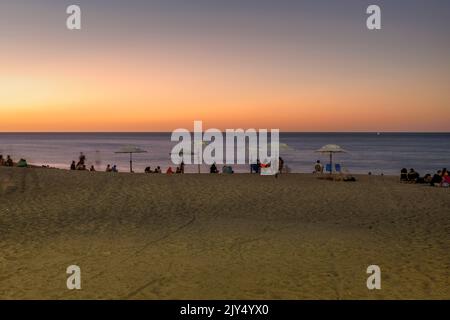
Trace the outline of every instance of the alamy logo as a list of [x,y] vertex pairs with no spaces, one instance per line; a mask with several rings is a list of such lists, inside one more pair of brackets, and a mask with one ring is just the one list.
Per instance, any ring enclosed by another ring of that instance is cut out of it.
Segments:
[[377,265],[372,265],[367,268],[367,274],[371,274],[370,275],[367,280],[366,284],[368,289],[370,290],[374,290],[375,289],[380,290],[381,288],[381,270],[379,266]]
[[259,161],[268,166],[272,166],[274,174],[277,172],[279,155],[279,129],[270,129],[270,143],[268,138],[269,132],[266,128],[258,130],[252,129],[227,129],[224,133],[217,129],[209,129],[203,132],[202,121],[195,121],[194,126],[193,139],[190,131],[186,129],[178,129],[172,132],[171,142],[178,142],[173,148],[171,154],[171,159],[174,164],[179,164],[183,162],[186,164],[206,164],[210,165],[215,164],[251,164]]
[[[69,16],[66,21],[66,25],[67,29],[72,30],[81,30],[81,10],[80,6],[76,5],[71,5],[67,7],[66,12]],[[366,13],[370,15],[366,21],[366,25],[369,30],[381,30],[381,8],[377,5],[371,5],[367,7]]]
[[66,285],[69,290],[73,290],[75,289],[80,290],[81,288],[81,270],[79,266],[75,265],[72,265],[68,267],[67,266],[66,273],[70,275],[67,279]]
[[77,5],[71,5],[67,7],[66,12],[69,16],[66,21],[66,25],[69,30],[80,30],[81,28],[81,8]]
[[371,30],[381,30],[381,8],[377,5],[370,5],[367,9],[366,13],[371,15],[367,18],[366,24],[368,29]]

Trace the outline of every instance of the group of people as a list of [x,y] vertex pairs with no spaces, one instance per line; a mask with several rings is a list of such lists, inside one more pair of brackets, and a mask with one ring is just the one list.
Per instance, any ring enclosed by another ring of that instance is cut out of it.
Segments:
[[7,155],[7,158],[5,159],[4,160],[3,155],[0,155],[0,166],[6,166],[10,167],[14,166],[14,163],[10,155]]
[[[108,164],[105,171],[108,172],[112,172],[117,173],[119,172],[118,169],[116,165],[112,165],[112,166],[109,164]],[[94,171],[96,170],[92,170],[90,171]]]
[[[185,172],[185,163],[182,161],[180,165],[180,166],[177,167],[175,171],[173,170],[171,166],[170,165],[166,171],[166,174],[170,175],[173,174],[184,174]],[[161,173],[161,168],[158,166],[155,171],[154,173]]]
[[0,166],[12,167],[15,166],[24,168],[28,167],[28,163],[27,163],[26,159],[21,158],[17,163],[16,162],[15,164],[10,155],[7,155],[6,159],[2,156],[4,155],[0,155]]
[[[82,170],[86,171],[87,169],[85,162],[86,162],[86,156],[81,152],[80,154],[78,163],[77,163],[74,161],[72,161],[70,168],[72,170]],[[95,171],[95,169],[93,165],[92,165],[90,169],[90,171]]]
[[[234,174],[234,171],[232,166],[230,165],[223,165],[222,168],[222,174]],[[210,173],[212,174],[216,174],[220,173],[218,169],[216,164],[214,162],[210,167]]]
[[[73,160],[70,166],[70,170],[74,170],[85,171],[95,172],[96,170],[94,165],[90,166],[89,170],[87,169],[86,160],[86,156],[81,151],[78,162],[74,161]],[[117,166],[116,165],[110,166],[112,165],[108,164],[105,171],[108,172],[118,172]]]
[[412,168],[408,171],[406,168],[402,168],[400,175],[400,181],[409,183],[430,184],[431,186],[442,187],[450,187],[450,177],[447,168],[443,168],[442,170],[438,170],[434,175],[427,174],[421,177],[419,173]]
[[146,167],[144,172],[147,173],[160,173],[158,174],[162,173],[162,171],[160,167],[161,166],[158,166],[154,169],[156,170],[152,170],[150,166],[148,167]]
[[[271,162],[263,163],[262,164],[258,158],[256,162],[256,163],[251,164],[250,167],[250,173],[253,174],[253,173],[260,174],[262,168],[270,168],[272,164]],[[283,171],[284,173],[285,163],[282,157],[279,157],[278,160],[278,170],[277,174],[281,174]]]

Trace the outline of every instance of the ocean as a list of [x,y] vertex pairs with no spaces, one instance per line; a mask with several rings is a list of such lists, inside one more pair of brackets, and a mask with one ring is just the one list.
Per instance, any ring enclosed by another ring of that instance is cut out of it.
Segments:
[[[413,168],[421,174],[432,173],[444,167],[450,168],[450,133],[289,133],[280,133],[280,143],[289,146],[280,150],[280,154],[293,172],[309,173],[313,171],[314,163],[319,160],[326,164],[328,156],[313,152],[326,144],[338,144],[349,153],[334,155],[334,162],[339,163],[350,172],[360,174],[371,172],[375,174],[398,175],[401,168]],[[86,155],[88,167],[92,164],[99,170],[104,170],[107,164],[117,165],[120,171],[129,171],[129,155],[114,153],[127,145],[137,146],[149,152],[132,156],[134,172],[143,172],[146,166],[153,168],[160,165],[163,170],[173,165],[170,160],[171,149],[176,144],[170,141],[170,133],[0,133],[0,154],[12,156],[13,160],[24,158],[31,164],[40,166],[45,165],[65,169],[69,168],[72,160],[77,160],[81,151]],[[233,166],[236,172],[249,172],[248,165]],[[188,165],[185,172],[197,172],[197,165]],[[208,172],[208,167],[204,165],[201,172]]]

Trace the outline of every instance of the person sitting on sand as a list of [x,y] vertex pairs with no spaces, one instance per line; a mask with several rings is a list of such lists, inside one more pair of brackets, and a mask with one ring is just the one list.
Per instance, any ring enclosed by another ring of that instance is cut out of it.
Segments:
[[157,167],[154,171],[154,173],[158,173],[161,174],[162,172],[161,168],[159,167],[161,166],[157,166]]
[[112,165],[108,164],[106,170],[106,172],[112,172],[111,166]]
[[448,172],[446,168],[445,167],[442,171],[441,175],[442,179],[440,185],[440,187],[449,187],[450,185],[450,177]]
[[95,172],[96,171],[94,165],[91,165],[90,170],[90,172]]
[[261,163],[259,159],[257,159],[256,163],[251,164],[250,167],[250,172],[252,175],[253,171],[254,173],[259,174],[260,172]]
[[218,170],[215,163],[213,163],[210,168],[210,173],[212,174],[216,174],[220,172]]
[[173,168],[169,166],[166,172],[167,175],[172,175],[174,173],[172,169]]
[[424,177],[420,177],[415,181],[419,184],[429,184],[431,180],[431,176],[430,174],[426,174]]
[[321,160],[317,160],[317,161],[314,168],[314,173],[323,173],[323,166],[320,161]]
[[70,170],[76,170],[76,165],[75,161],[72,161],[70,168]]
[[13,167],[14,164],[12,159],[11,159],[10,155],[7,155],[7,160],[6,158],[5,166],[12,167]]
[[431,187],[432,186],[436,186],[441,184],[440,183],[442,182],[442,177],[441,175],[442,171],[440,170],[438,170],[436,174],[434,174],[430,182]]
[[408,172],[406,168],[402,168],[401,170],[400,179],[401,182],[407,182],[408,180]]
[[408,181],[412,182],[416,182],[417,178],[418,180],[419,175],[418,171],[417,173],[413,168],[411,168],[408,174]]
[[112,169],[111,170],[111,171],[116,173],[119,172],[116,165],[113,165]]
[[146,167],[144,171],[146,174],[151,173],[153,173],[150,166],[148,167]]
[[2,154],[1,156],[0,154],[0,166],[4,166],[5,165],[5,161]]

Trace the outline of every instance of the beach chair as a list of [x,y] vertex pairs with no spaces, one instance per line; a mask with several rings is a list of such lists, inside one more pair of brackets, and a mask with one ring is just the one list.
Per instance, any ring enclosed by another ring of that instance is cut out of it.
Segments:
[[332,172],[332,168],[331,164],[326,164],[326,169],[325,167],[326,171],[327,172],[333,173]]
[[342,173],[342,169],[340,164],[335,164],[335,171],[338,173]]

